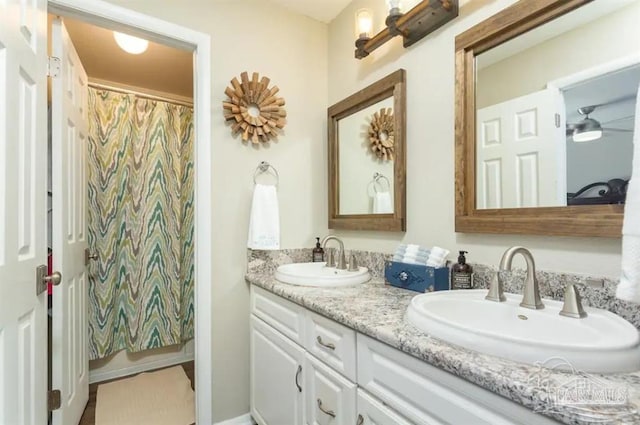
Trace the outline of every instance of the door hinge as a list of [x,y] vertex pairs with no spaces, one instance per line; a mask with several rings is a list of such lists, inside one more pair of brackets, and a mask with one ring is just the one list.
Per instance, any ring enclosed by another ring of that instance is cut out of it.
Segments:
[[53,411],[59,409],[61,406],[61,391],[59,390],[50,390],[52,391],[48,391],[48,395],[47,400],[48,411]]
[[555,116],[555,124],[556,128],[560,128],[560,121],[561,119],[560,114],[556,113]]
[[60,64],[60,60],[58,57],[50,56],[49,58],[48,56],[47,73],[47,77],[55,78],[59,76],[60,72],[61,65]]

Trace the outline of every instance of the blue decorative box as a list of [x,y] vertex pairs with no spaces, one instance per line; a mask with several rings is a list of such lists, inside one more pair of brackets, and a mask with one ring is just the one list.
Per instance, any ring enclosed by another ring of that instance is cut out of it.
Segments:
[[449,270],[447,267],[437,268],[421,265],[417,265],[391,261],[385,262],[385,279],[390,285],[419,292],[423,293],[450,289],[449,278]]

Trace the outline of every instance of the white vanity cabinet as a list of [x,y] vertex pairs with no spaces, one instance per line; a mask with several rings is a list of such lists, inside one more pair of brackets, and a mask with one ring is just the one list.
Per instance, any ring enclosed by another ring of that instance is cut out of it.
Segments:
[[555,421],[407,354],[258,287],[251,285],[251,371],[250,386],[251,414],[259,425],[401,425],[482,424],[499,425],[516,424],[545,425],[558,424]]

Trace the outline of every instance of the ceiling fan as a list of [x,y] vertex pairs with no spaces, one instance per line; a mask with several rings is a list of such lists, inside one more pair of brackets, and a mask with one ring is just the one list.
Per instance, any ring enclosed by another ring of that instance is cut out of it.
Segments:
[[602,124],[606,125],[611,123],[625,120],[633,118],[633,115],[615,119],[602,123],[588,116],[598,108],[604,104],[599,105],[584,106],[577,109],[578,113],[584,116],[582,120],[576,123],[567,123],[566,128],[566,136],[572,136],[573,142],[586,142],[596,140],[602,137],[603,132],[632,132],[632,130],[607,127],[603,127]]

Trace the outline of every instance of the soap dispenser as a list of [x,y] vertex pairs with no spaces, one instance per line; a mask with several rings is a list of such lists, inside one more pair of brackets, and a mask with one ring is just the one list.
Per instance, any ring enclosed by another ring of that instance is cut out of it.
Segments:
[[312,260],[314,262],[323,262],[324,260],[324,251],[320,243],[320,238],[316,237],[317,240],[315,248],[313,249]]
[[465,254],[469,252],[460,250],[458,258],[458,263],[454,264],[451,269],[451,290],[460,289],[473,289],[473,270],[471,266],[466,263],[466,259]]

